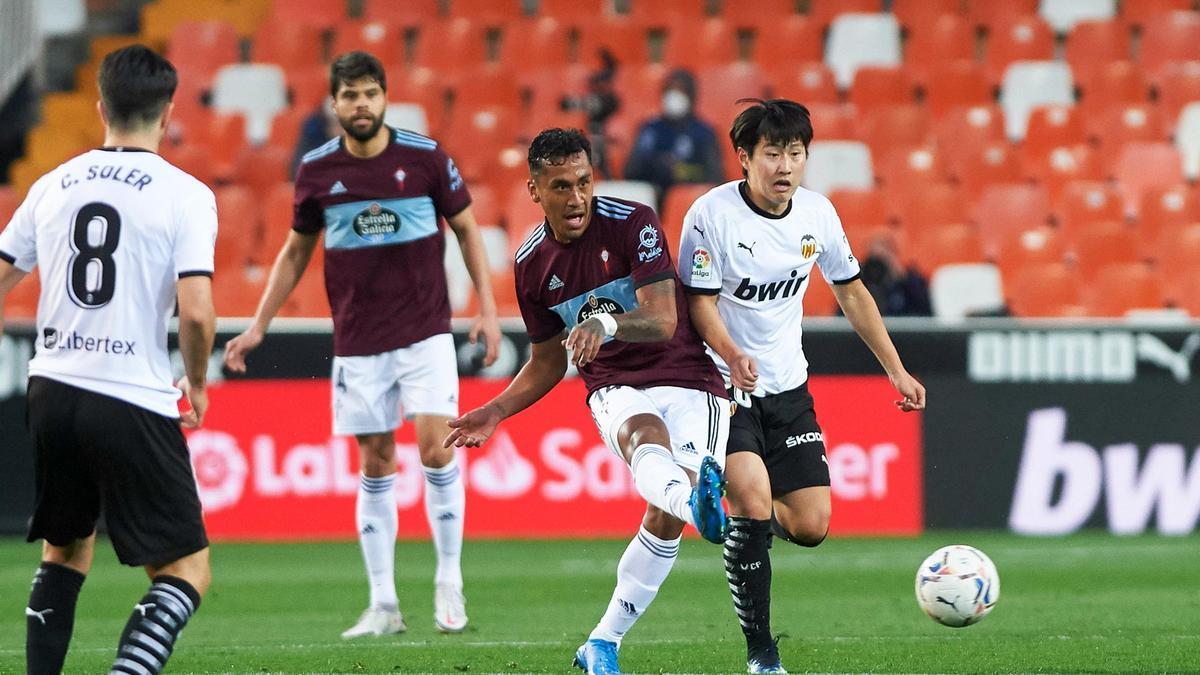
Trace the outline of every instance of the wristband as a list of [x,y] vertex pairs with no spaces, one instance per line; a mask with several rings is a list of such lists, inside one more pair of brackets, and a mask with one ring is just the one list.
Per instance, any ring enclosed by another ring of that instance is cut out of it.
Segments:
[[603,327],[604,335],[607,337],[613,337],[617,331],[618,327],[616,319],[610,313],[599,313],[591,316],[593,318],[597,319]]

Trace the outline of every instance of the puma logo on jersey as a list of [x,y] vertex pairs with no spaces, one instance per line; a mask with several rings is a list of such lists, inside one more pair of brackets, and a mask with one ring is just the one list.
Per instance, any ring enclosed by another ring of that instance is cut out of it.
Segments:
[[54,611],[53,607],[42,610],[34,610],[29,607],[25,607],[25,616],[38,619],[42,625],[46,625],[46,616]]
[[748,246],[741,242],[738,242],[737,245],[738,248],[747,250],[754,258],[754,253],[753,249],[757,242],[754,242]]
[[705,230],[702,229],[695,225],[692,225],[693,229],[697,232],[703,237],[705,236]]
[[792,270],[788,279],[756,284],[748,277],[743,278],[734,292],[735,297],[742,300],[763,302],[764,301],[789,298],[798,294],[807,275],[799,275],[798,270]]

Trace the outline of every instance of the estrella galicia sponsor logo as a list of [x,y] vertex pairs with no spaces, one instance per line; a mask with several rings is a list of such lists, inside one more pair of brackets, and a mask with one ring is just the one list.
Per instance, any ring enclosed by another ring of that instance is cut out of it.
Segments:
[[624,308],[614,300],[593,294],[589,294],[587,301],[580,309],[577,316],[577,323],[581,323],[594,315],[603,313],[614,314],[621,314],[625,312]]
[[659,243],[659,237],[656,229],[652,224],[647,224],[641,230],[639,234],[639,241],[640,249],[638,255],[640,262],[647,262],[655,259],[661,255],[663,250]]
[[806,260],[815,256],[817,251],[817,242],[814,236],[810,234],[807,234],[802,237],[800,244],[801,254]]
[[807,275],[799,275],[798,270],[792,270],[787,279],[755,284],[753,280],[748,277],[744,277],[734,292],[735,297],[742,300],[761,302],[779,299],[787,299],[798,295],[800,290]]
[[399,215],[393,211],[383,207],[378,203],[371,203],[367,208],[357,214],[353,220],[353,227],[356,234],[365,239],[375,241],[399,231],[401,223]]
[[59,333],[55,328],[44,328],[43,333],[43,346],[45,350],[81,351],[93,353],[134,356],[136,348],[136,342],[108,337],[100,337],[86,336],[75,332]]

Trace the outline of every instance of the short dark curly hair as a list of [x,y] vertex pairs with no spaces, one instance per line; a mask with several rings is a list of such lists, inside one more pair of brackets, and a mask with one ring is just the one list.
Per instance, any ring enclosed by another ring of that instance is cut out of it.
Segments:
[[339,55],[330,67],[330,95],[336,97],[339,89],[344,84],[349,85],[363,78],[373,79],[378,83],[381,90],[387,92],[386,72],[380,61],[372,55],[363,51],[353,51]]
[[592,158],[591,145],[589,140],[581,130],[574,128],[568,129],[552,128],[541,131],[533,140],[529,148],[527,160],[531,175],[537,175],[546,166],[552,164],[561,164],[567,157],[581,151],[585,153],[590,164]]

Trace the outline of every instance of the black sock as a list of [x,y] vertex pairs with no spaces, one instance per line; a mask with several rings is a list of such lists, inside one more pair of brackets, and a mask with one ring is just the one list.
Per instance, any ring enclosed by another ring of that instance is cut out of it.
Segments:
[[200,595],[191,584],[180,578],[164,575],[154,577],[152,586],[135,607],[122,633],[116,659],[110,671],[117,673],[160,673],[171,655],[174,644],[183,628],[200,605]]
[[72,634],[76,603],[85,575],[71,568],[54,563],[44,562],[38,568],[32,584],[28,606],[25,611],[27,627],[26,649],[27,671],[30,675],[46,673],[57,674],[61,673]]
[[725,543],[724,556],[727,579],[730,584],[735,609],[750,652],[769,648],[772,644],[770,629],[770,602],[771,568],[769,554],[770,520],[756,520],[740,517],[729,517],[729,534]]

